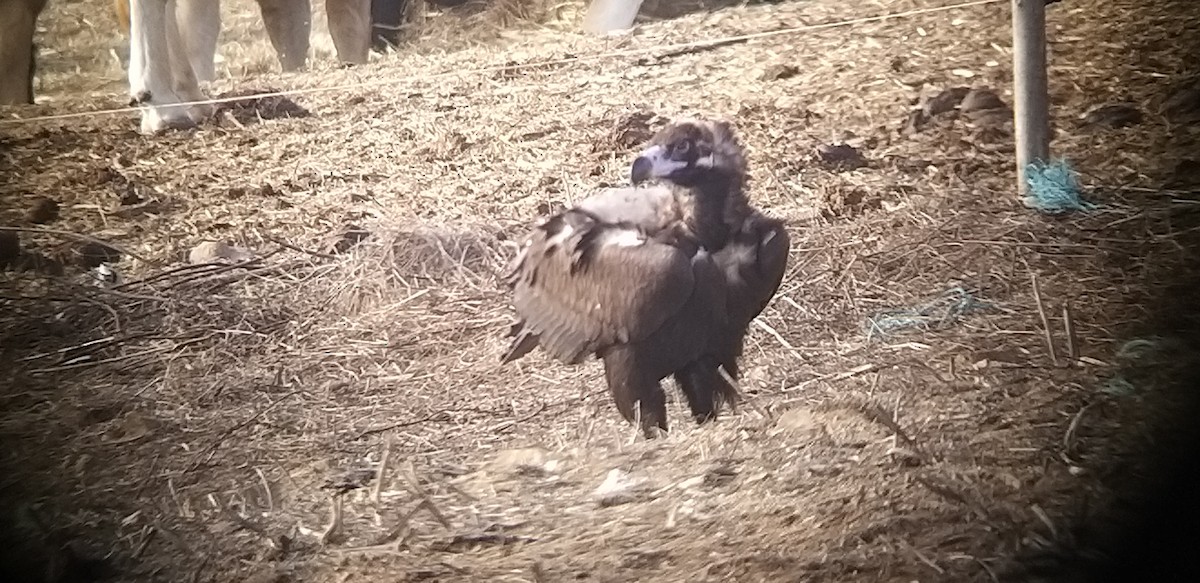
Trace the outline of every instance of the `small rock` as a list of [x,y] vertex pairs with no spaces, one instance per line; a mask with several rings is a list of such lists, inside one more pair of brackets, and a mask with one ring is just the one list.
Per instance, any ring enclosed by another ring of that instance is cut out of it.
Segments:
[[104,263],[114,263],[119,261],[121,256],[119,251],[101,243],[95,242],[86,242],[73,249],[76,264],[86,269],[92,269]]
[[3,269],[14,263],[21,255],[21,248],[19,236],[16,232],[10,231],[0,231],[0,269]]
[[34,224],[43,224],[51,222],[59,218],[59,206],[57,202],[49,198],[40,196],[35,198],[27,214],[27,219]]
[[189,254],[189,263],[196,264],[215,263],[225,261],[240,262],[247,261],[253,258],[253,253],[247,250],[231,246],[223,242],[206,241],[193,248]]
[[1103,128],[1116,129],[1141,123],[1143,119],[1142,112],[1133,104],[1119,103],[1100,106],[1088,112],[1083,119],[1083,127],[1090,128]]
[[1008,105],[993,91],[986,88],[975,88],[968,92],[963,98],[959,106],[960,112],[967,113],[989,110],[1008,110]]
[[921,111],[928,117],[933,117],[951,111],[961,103],[971,90],[969,88],[960,86],[947,89],[926,100],[922,106]]
[[770,81],[790,78],[799,74],[798,67],[792,65],[776,64],[765,69],[761,76],[761,80]]

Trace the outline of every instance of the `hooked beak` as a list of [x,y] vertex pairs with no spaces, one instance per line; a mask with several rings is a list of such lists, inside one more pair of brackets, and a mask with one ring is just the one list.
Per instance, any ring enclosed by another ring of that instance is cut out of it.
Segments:
[[653,162],[648,158],[644,156],[639,156],[634,161],[631,170],[631,184],[636,185],[649,179],[653,166]]
[[671,159],[668,149],[660,145],[656,145],[643,150],[633,163],[630,174],[631,182],[635,185],[654,178],[668,178],[675,172],[688,168],[688,162]]

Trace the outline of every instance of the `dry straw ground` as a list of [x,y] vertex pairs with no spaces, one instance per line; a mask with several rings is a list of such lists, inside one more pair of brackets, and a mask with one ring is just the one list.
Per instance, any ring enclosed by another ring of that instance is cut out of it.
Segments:
[[[1148,332],[1152,302],[1198,229],[1189,196],[1160,189],[1196,187],[1196,130],[1173,91],[1191,74],[1181,33],[1200,26],[1184,9],[1190,0],[1067,0],[1049,9],[1055,150],[1079,167],[1099,210],[1057,218],[1024,210],[1012,192],[1011,138],[1005,125],[945,112],[914,133],[901,131],[915,102],[953,86],[989,86],[1011,102],[1008,3],[716,46],[499,71],[499,67],[848,19],[940,4],[936,0],[797,1],[682,9],[663,0],[633,35],[598,40],[573,33],[578,3],[429,15],[413,43],[366,66],[340,70],[320,48],[313,72],[279,75],[250,1],[224,0],[223,75],[212,93],[392,81],[392,85],[295,96],[308,116],[276,117],[286,103],[238,104],[217,124],[156,137],[137,136],[132,114],[0,128],[2,223],[19,228],[25,248],[70,261],[80,241],[23,222],[35,196],[52,197],[63,209],[55,230],[98,238],[122,247],[120,287],[97,288],[74,262],[61,277],[11,269],[3,273],[1,353],[4,508],[26,542],[51,534],[49,547],[21,550],[30,558],[68,539],[81,555],[105,557],[123,581],[259,581],[993,581],[1020,549],[1063,538],[1083,501],[1103,502],[1156,409],[1154,376],[1137,373],[1119,347]],[[647,443],[617,420],[595,362],[572,370],[539,356],[499,369],[510,310],[496,276],[523,226],[602,184],[622,181],[631,151],[662,118],[695,112],[734,119],[750,150],[755,201],[790,222],[795,246],[785,284],[749,338],[743,387],[752,404],[708,427],[693,428],[675,400],[670,437]],[[124,101],[119,64],[107,51],[121,45],[102,0],[53,0],[42,22],[43,101],[21,115],[118,106]],[[926,304],[960,287],[981,303],[957,318],[929,318],[925,327],[868,334],[867,321],[884,311]],[[253,250],[256,258],[236,265],[187,265],[187,252],[202,241],[223,241]],[[1084,127],[1079,118],[1097,105],[1132,102],[1144,112],[1142,123],[1114,129]],[[837,168],[815,150],[840,139],[857,148],[864,160]],[[335,484],[366,481],[340,498],[341,531],[328,533]],[[618,495],[596,495],[612,470],[625,483]],[[1054,333],[1055,359],[1044,341],[1043,317]],[[315,46],[329,45],[318,15]],[[367,480],[387,456],[382,481]],[[346,230],[370,235],[347,246]]]

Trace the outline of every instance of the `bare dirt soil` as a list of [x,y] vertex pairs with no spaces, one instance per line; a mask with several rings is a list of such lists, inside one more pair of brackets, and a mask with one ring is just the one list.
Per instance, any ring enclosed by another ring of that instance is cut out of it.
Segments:
[[[1015,193],[1011,119],[1005,110],[947,111],[919,120],[912,112],[949,87],[991,88],[1011,106],[1011,42],[1007,2],[698,47],[678,44],[941,6],[936,0],[803,1],[659,7],[632,34],[595,39],[574,32],[578,2],[428,14],[411,44],[357,68],[336,67],[317,15],[313,71],[280,75],[249,0],[224,1],[223,71],[210,93],[304,89],[291,97],[236,102],[199,130],[140,137],[134,112],[0,126],[0,224],[16,230],[25,252],[0,273],[1,487],[10,551],[39,568],[80,568],[79,557],[97,559],[121,581],[995,581],[1014,569],[1013,556],[1059,544],[1141,466],[1136,453],[1174,401],[1163,376],[1189,357],[1185,312],[1163,312],[1162,294],[1193,259],[1200,177],[1193,31],[1200,25],[1189,0],[1065,0],[1048,8],[1055,153],[1078,169],[1093,210],[1050,217],[1024,208]],[[746,404],[707,427],[694,427],[675,397],[669,437],[647,442],[618,419],[596,362],[571,369],[539,355],[501,369],[511,311],[498,274],[526,226],[601,185],[624,182],[632,151],[665,119],[693,113],[731,119],[748,147],[755,203],[788,221],[793,237],[791,268],[778,295],[753,328],[744,363]],[[4,119],[122,107],[121,41],[103,0],[51,0],[39,34],[45,76],[38,105],[0,111]],[[254,254],[237,261],[189,263],[189,253],[205,241],[232,244]],[[112,248],[120,284],[96,285],[89,269]],[[27,215],[40,196],[57,201],[60,218],[43,226]],[[1119,109],[1084,119],[1096,106],[1131,103],[1141,118]]]

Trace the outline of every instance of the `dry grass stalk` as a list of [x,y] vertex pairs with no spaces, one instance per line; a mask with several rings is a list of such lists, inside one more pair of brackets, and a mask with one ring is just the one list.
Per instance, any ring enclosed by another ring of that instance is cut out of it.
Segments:
[[1031,279],[1032,293],[1041,323],[1047,350],[1053,364],[1058,367],[1059,363],[1056,351],[1053,332],[1051,328],[1047,313],[1041,297],[1036,274],[1031,274]]

